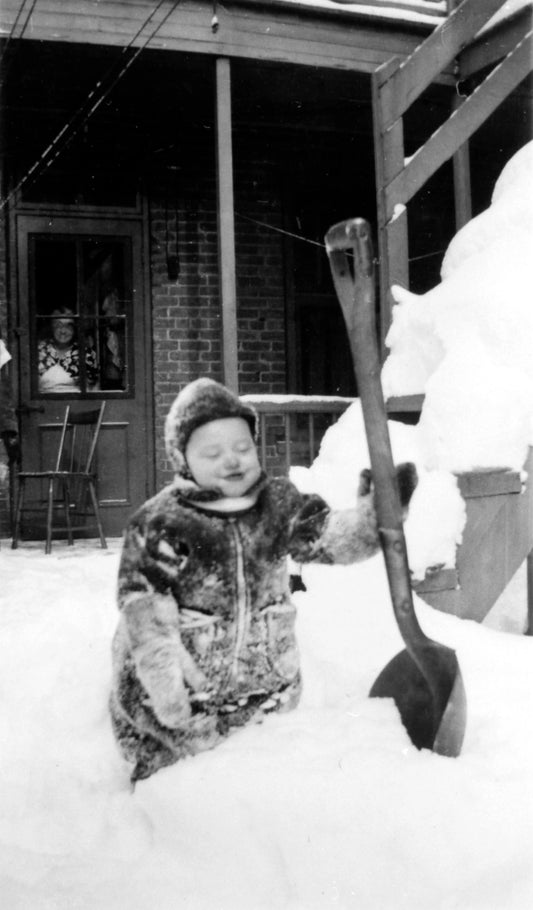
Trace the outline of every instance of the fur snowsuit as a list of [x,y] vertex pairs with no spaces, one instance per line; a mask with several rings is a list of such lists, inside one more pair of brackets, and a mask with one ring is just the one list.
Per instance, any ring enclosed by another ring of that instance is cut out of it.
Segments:
[[[216,513],[208,509],[211,492],[198,487],[188,476],[184,455],[186,442],[195,426],[221,416],[233,416],[233,406],[255,427],[255,413],[221,386],[212,382],[206,393],[217,400],[204,411],[196,407],[174,410],[167,421],[167,447],[179,472],[174,482],[138,509],[127,528],[119,572],[119,607],[121,615],[113,646],[114,676],[110,707],[114,731],[124,757],[133,764],[132,781],[144,778],[185,756],[212,748],[240,725],[261,721],[268,712],[289,710],[297,704],[301,688],[298,652],[294,632],[295,610],[290,599],[287,565],[288,554],[297,562],[350,563],[370,557],[379,547],[369,472],[363,472],[357,508],[333,513],[318,495],[302,495],[289,480],[260,478],[253,505],[235,512]],[[413,465],[400,467],[409,488],[408,497],[415,483]],[[205,406],[206,379],[195,385],[197,396]]]

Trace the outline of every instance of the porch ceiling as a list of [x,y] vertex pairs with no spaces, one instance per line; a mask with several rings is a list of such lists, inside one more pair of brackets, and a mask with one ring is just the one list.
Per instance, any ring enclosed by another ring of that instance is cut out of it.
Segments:
[[[266,126],[285,127],[371,133],[370,80],[368,74],[258,61],[235,60],[232,67],[233,120],[236,125],[255,123]],[[204,55],[145,50],[125,76],[113,89],[103,107],[103,115],[112,118],[119,112],[121,117],[150,123],[175,118],[176,123],[212,122],[214,114],[214,73],[213,58]],[[3,109],[38,115],[46,111],[48,116],[67,117],[85,100],[98,81],[120,60],[120,53],[114,48],[43,42],[20,42],[13,56],[7,75]]]
[[[373,144],[370,79],[367,73],[267,61],[237,59],[232,62],[232,93],[233,121],[236,128],[258,127],[275,131],[282,129],[332,132],[364,137]],[[114,88],[96,115],[100,121],[119,122],[135,131],[144,133],[142,144],[156,147],[159,135],[178,134],[194,125],[211,128],[214,122],[214,59],[207,55],[179,53],[146,49]],[[3,105],[4,119],[9,121],[11,114],[19,121],[21,133],[36,137],[43,148],[48,134],[50,138],[85,101],[96,84],[120,58],[120,51],[115,48],[54,42],[21,41],[15,47],[7,69]],[[450,87],[434,84],[405,117],[406,151],[410,155],[448,115],[450,104]],[[488,147],[498,144],[497,132],[512,130],[523,120],[526,132],[531,123],[526,111],[531,98],[531,79],[519,88],[483,132],[483,143]],[[39,136],[39,126],[45,119],[44,133]]]

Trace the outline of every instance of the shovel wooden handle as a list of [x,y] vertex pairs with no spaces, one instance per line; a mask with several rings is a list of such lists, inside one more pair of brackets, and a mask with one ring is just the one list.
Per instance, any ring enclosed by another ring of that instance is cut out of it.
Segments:
[[[376,680],[370,692],[370,696],[393,698],[412,742],[419,748],[430,748],[442,755],[455,756],[460,754],[466,726],[466,695],[458,661],[453,650],[428,638],[421,630],[414,610],[400,501],[380,377],[381,370],[375,322],[375,299],[372,246],[369,224],[361,218],[334,225],[326,236],[326,245],[335,286],[347,328],[364,419],[374,483],[375,505],[395,617],[406,648],[390,661]],[[353,250],[352,269],[348,253]]]
[[[374,266],[370,226],[364,219],[352,219],[333,226],[327,233],[325,241],[335,287],[346,324],[363,413],[373,476],[376,512],[395,616],[407,649],[415,657],[417,648],[425,644],[427,640],[418,623],[414,610],[403,524],[403,518],[380,378],[381,370],[376,330]],[[348,251],[353,251],[353,260],[348,255]]]

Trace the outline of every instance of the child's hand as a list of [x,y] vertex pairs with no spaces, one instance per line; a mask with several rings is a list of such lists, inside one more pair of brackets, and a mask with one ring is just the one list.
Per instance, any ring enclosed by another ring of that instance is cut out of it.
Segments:
[[167,679],[167,684],[163,691],[153,692],[149,703],[157,718],[162,725],[171,729],[177,728],[184,725],[190,719],[192,711],[187,691],[181,674],[177,668],[172,679]]
[[[406,462],[398,465],[396,471],[401,507],[405,510],[409,504],[410,500],[418,482],[418,477],[416,467],[413,462]],[[371,469],[364,469],[360,474],[358,492],[359,497],[363,497],[371,494],[373,490],[373,479]]]
[[306,544],[311,545],[318,538],[329,513],[329,508],[323,499],[316,494],[312,494],[307,497],[302,507],[297,514],[294,521],[291,535],[291,539],[293,546],[296,544],[303,546]]
[[418,476],[416,466],[411,461],[398,465],[396,471],[401,505],[403,509],[407,508],[418,482]]

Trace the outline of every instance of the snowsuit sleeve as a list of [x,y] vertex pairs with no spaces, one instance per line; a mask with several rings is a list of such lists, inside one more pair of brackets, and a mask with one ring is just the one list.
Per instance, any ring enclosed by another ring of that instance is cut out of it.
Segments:
[[131,522],[126,532],[118,579],[118,602],[128,649],[135,666],[136,674],[149,696],[150,704],[160,723],[169,728],[176,728],[191,715],[187,686],[194,691],[202,691],[207,681],[182,643],[179,626],[178,607],[170,586],[180,569],[179,557],[162,535],[151,533],[139,514]]
[[[292,520],[289,547],[290,556],[298,563],[318,562],[323,563],[350,564],[370,558],[378,551],[380,545],[375,508],[371,472],[367,469],[361,473],[356,506],[345,510],[332,510],[321,497],[315,494],[301,496]],[[398,465],[397,473],[401,504],[405,511],[417,481],[416,469],[412,463]]]

